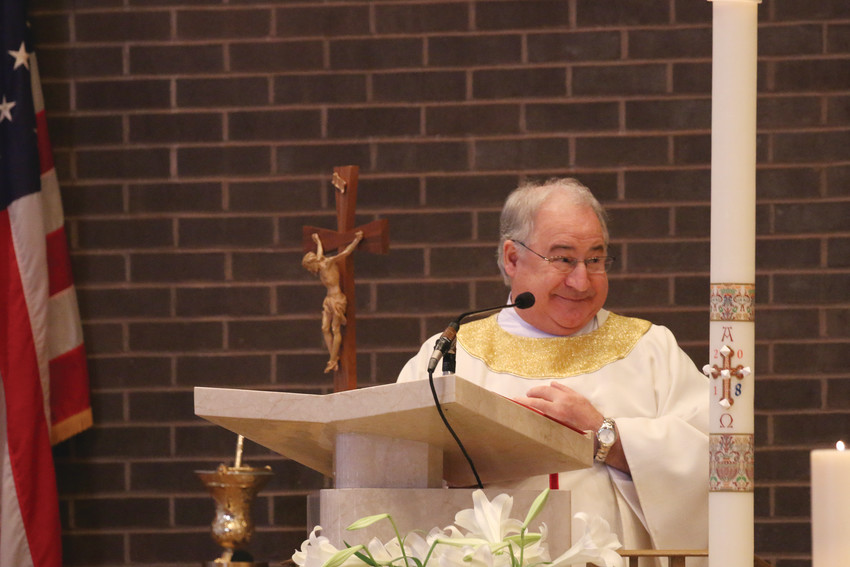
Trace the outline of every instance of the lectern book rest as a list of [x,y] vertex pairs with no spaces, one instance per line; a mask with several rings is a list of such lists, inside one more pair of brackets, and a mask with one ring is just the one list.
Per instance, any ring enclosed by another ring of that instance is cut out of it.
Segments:
[[[321,524],[333,542],[332,531],[367,514],[366,503],[405,499],[416,509],[427,508],[416,499],[431,501],[445,513],[473,506],[468,491],[447,498],[442,486],[469,487],[475,484],[474,476],[456,443],[440,419],[427,380],[376,386],[324,395],[199,387],[195,389],[195,414],[334,479],[335,490],[322,491]],[[471,457],[485,487],[528,477],[589,467],[594,459],[592,434],[575,431],[513,401],[454,375],[435,377],[435,388],[446,416]],[[569,506],[551,500],[549,508],[557,509],[569,534]],[[403,529],[405,510],[383,510],[392,514]],[[441,520],[409,527],[427,529],[448,524]],[[438,489],[440,493],[403,492],[399,489]],[[429,518],[414,514],[410,522],[429,522]],[[345,534],[346,541],[355,541],[353,534]],[[382,497],[372,489],[386,489]],[[522,497],[530,504],[534,494]]]

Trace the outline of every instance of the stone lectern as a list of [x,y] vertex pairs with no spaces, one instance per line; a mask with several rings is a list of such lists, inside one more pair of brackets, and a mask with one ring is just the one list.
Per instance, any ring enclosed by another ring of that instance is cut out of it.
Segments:
[[[390,512],[402,533],[415,529],[427,530],[451,524],[457,511],[472,507],[471,490],[445,487],[473,487],[476,481],[467,461],[438,415],[427,379],[378,386],[323,395],[199,387],[195,389],[195,414],[334,479],[335,489],[321,491],[320,519],[324,535],[337,545],[363,543],[375,535],[385,541],[393,535],[389,527],[374,524],[374,531],[344,532],[345,527],[362,516]],[[590,467],[593,460],[593,436],[572,429],[515,402],[454,375],[435,377],[435,388],[445,414],[474,463],[483,485],[497,487],[526,477]],[[548,525],[552,555],[568,549],[571,517],[568,492],[553,492],[539,521]],[[503,491],[514,496],[514,517],[523,517],[539,490],[507,490],[496,488],[484,490],[490,498]]]

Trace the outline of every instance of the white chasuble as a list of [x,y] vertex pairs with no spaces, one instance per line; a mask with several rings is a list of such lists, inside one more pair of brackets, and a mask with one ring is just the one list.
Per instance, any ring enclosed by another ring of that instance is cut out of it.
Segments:
[[[619,536],[625,549],[707,549],[708,540],[708,380],[679,347],[669,329],[642,320],[601,312],[609,316],[595,330],[573,337],[532,338],[511,334],[501,328],[496,315],[461,326],[457,338],[456,375],[507,397],[521,396],[541,381],[556,381],[585,396],[603,415],[614,419],[631,472],[630,476],[598,462],[588,469],[559,473],[559,489],[572,491],[573,514],[580,511],[603,516]],[[398,381],[427,379],[427,364],[439,335],[434,336],[423,345],[419,353],[404,366]],[[537,476],[514,483],[504,488],[544,488],[550,485],[547,476]],[[499,451],[498,440],[494,440],[492,451]]]

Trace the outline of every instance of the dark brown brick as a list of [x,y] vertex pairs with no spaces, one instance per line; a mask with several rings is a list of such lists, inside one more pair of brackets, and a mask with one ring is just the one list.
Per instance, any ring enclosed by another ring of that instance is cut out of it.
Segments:
[[206,211],[213,212],[222,210],[222,190],[219,183],[163,183],[161,184],[149,184],[131,185],[129,189],[129,212],[167,212],[190,211],[195,212]]
[[92,110],[165,109],[170,107],[170,85],[168,80],[158,79],[133,79],[135,80],[93,81],[78,82],[74,85],[76,106],[79,110]]
[[420,181],[415,177],[391,177],[387,178],[361,178],[358,190],[358,210],[380,211],[384,209],[395,209],[400,207],[409,210],[417,207],[420,203]]
[[83,116],[69,117],[60,116],[49,118],[49,133],[51,142],[54,148],[66,146],[78,146],[120,143],[123,139],[123,124],[120,116]]
[[820,250],[821,244],[818,239],[810,238],[806,239],[789,239],[769,240],[761,239],[757,240],[757,266],[761,269],[787,269],[791,268],[806,269],[816,268],[821,265],[820,256]]
[[107,525],[113,528],[142,527],[157,528],[164,528],[169,526],[169,502],[167,498],[157,498],[146,497],[142,498],[115,498],[81,499],[76,500],[74,504],[74,527],[86,529],[99,528]]
[[260,140],[303,139],[313,139],[321,136],[321,117],[319,111],[315,110],[308,111],[264,111],[232,112],[228,114],[228,139],[245,141]]
[[63,531],[62,539],[63,561],[66,565],[76,565],[119,564],[124,561],[124,536],[120,534],[98,533],[70,533]]
[[420,124],[421,120],[419,108],[413,107],[359,107],[361,108],[329,109],[327,115],[327,133],[330,138],[345,138],[350,139],[376,137],[399,136],[414,136],[421,133]]
[[274,77],[274,103],[341,103],[364,102],[367,98],[367,79],[365,74],[328,73],[330,74],[288,74]]
[[77,444],[78,458],[130,458],[134,459],[156,457],[162,458],[170,455],[170,435],[167,427],[145,427],[130,426],[126,427],[95,427]]
[[183,74],[187,75],[204,74],[220,72],[224,71],[224,51],[221,45],[182,45],[138,46],[131,46],[129,56],[129,68],[131,73],[141,75],[166,75]]
[[566,70],[562,68],[519,68],[515,69],[481,70],[473,73],[473,99],[531,98],[565,96],[566,92]]
[[99,220],[79,221],[78,226],[78,239],[80,247],[84,249],[126,249],[153,248],[173,245],[172,222],[167,219],[126,219],[122,220]]
[[438,36],[428,39],[428,65],[432,66],[449,67],[485,65],[492,66],[502,64],[517,64],[521,62],[521,36],[513,34],[469,36],[464,35],[450,36]]
[[497,30],[531,28],[538,29],[550,27],[567,27],[570,23],[569,4],[555,0],[514,0],[505,2],[491,3],[483,3],[476,6],[475,17],[475,27],[479,30]]
[[820,194],[820,171],[814,168],[804,167],[782,167],[784,168],[757,169],[756,176],[757,199],[786,198],[817,198]]
[[755,381],[756,390],[755,398],[758,411],[773,410],[815,410],[821,407],[821,393],[820,380],[770,380],[761,378]]
[[86,313],[87,319],[91,321],[101,319],[131,319],[145,317],[169,316],[171,309],[170,290],[163,288],[137,288],[133,289],[79,289],[77,294],[81,310]]
[[332,69],[350,70],[355,69],[369,69],[412,68],[421,67],[424,62],[423,40],[416,38],[401,37],[388,39],[381,38],[369,39],[339,39],[330,41],[330,65]]
[[811,133],[798,133],[778,134],[774,135],[774,159],[784,162],[825,162],[846,160],[850,155],[850,131],[846,130]]
[[496,263],[495,249],[491,246],[475,246],[473,247],[436,247],[431,250],[430,257],[430,276],[439,277],[454,277],[467,278],[493,276],[499,275]]
[[711,95],[711,88],[712,68],[711,63],[674,63],[672,66],[672,74],[673,92],[679,94],[681,93]]
[[628,249],[628,270],[637,273],[646,273],[659,270],[672,271],[698,272],[707,270],[709,265],[709,243],[706,238],[706,242],[682,242],[670,243],[666,242],[642,243],[630,243]]
[[462,142],[431,142],[411,143],[399,142],[397,143],[378,143],[377,148],[377,169],[382,170],[390,170],[408,172],[425,171],[429,172],[438,171],[456,171],[468,169],[468,145]]
[[364,35],[369,33],[369,6],[314,6],[278,7],[275,11],[275,25],[277,34],[286,37],[311,36],[332,37],[350,35]]
[[123,192],[120,184],[74,185],[66,184],[61,187],[63,207],[67,219],[86,214],[115,214],[124,212],[124,203]]
[[636,130],[709,130],[711,125],[711,99],[696,99],[655,100],[649,101],[627,101],[625,106],[626,128]]
[[558,63],[568,62],[614,60],[619,59],[621,55],[621,35],[615,31],[579,31],[577,32],[542,33],[530,33],[527,38],[528,60],[533,63],[553,62]]
[[76,42],[116,42],[168,40],[170,33],[170,13],[165,10],[154,10],[152,11],[140,11],[88,12],[84,11],[74,14],[74,29]]
[[170,157],[168,149],[126,149],[124,150],[90,150],[80,151],[76,156],[77,172],[82,178],[97,179],[140,179],[165,178],[169,176],[170,168]]
[[127,275],[124,256],[115,254],[73,254],[71,259],[74,282],[99,283],[114,283],[126,281]]
[[432,311],[454,310],[460,313],[466,310],[469,303],[469,286],[465,283],[453,283],[426,282],[427,283],[383,284],[377,286],[377,304],[378,312],[387,312],[402,311],[408,304],[417,304],[417,309],[425,312]]
[[194,416],[193,403],[194,393],[189,390],[180,391],[168,390],[167,391],[145,392],[133,392],[128,397],[129,416],[133,422],[140,423],[150,422],[155,423],[192,421]]
[[[815,343],[805,344],[795,343],[779,345],[774,355],[775,363],[774,371],[780,373],[804,373],[808,374],[829,373],[841,373],[845,371],[850,360],[850,350],[847,343]],[[818,439],[817,435],[812,430],[812,440]],[[844,416],[844,421],[849,420],[850,416]],[[817,416],[824,419],[831,416]],[[833,429],[833,433],[837,431],[842,429]],[[846,430],[847,423],[843,426]]]
[[323,45],[321,41],[315,40],[291,41],[248,43],[233,43],[229,47],[231,70],[241,72],[285,72],[322,69],[324,65]]
[[484,141],[480,141],[475,144],[475,160],[476,168],[481,170],[528,169],[540,168],[561,170],[570,165],[570,140],[566,138],[524,138],[526,139]]
[[332,169],[335,164],[346,163],[352,163],[361,164],[361,171],[367,171],[371,162],[369,145],[365,143],[351,143],[347,144],[302,144],[278,147],[276,153],[277,171],[289,174],[296,173],[325,173]]
[[153,143],[162,143],[178,141],[189,142],[214,142],[223,140],[223,117],[219,114],[205,113],[157,114],[149,113],[142,116],[131,116],[129,122],[129,137],[132,142]]
[[664,24],[669,22],[669,2],[665,0],[651,0],[637,4],[624,3],[615,10],[610,9],[610,7],[591,0],[578,0],[576,4],[576,19],[579,26],[619,26]]
[[608,298],[606,308],[616,311],[621,308],[640,307],[649,304],[667,304],[669,295],[667,278],[624,278],[609,276],[610,281]]
[[614,229],[617,239],[633,237],[638,238],[662,238],[671,235],[670,216],[668,208],[658,207],[648,208],[644,207],[638,208],[616,208],[610,207],[608,211],[609,217],[609,229]]
[[129,389],[168,386],[172,380],[171,363],[169,359],[161,356],[133,356],[107,357],[100,356],[89,358],[88,365],[91,384],[94,389],[109,389],[122,388]]
[[[183,108],[214,107],[227,106],[254,107],[268,104],[268,79],[261,77],[241,77],[237,78],[183,78],[176,80],[176,96],[177,106]],[[238,100],[238,105],[232,102]]]
[[848,216],[850,212],[850,199],[844,201],[830,202],[820,202],[782,205],[778,204],[774,207],[775,213],[775,229],[777,233],[815,233],[827,231],[838,231],[846,229]]
[[[283,211],[296,207],[300,209],[311,210],[321,206],[321,200],[323,184],[315,181],[248,181],[231,183],[228,191],[229,210],[242,212],[255,211]],[[364,199],[359,199],[362,204]]]
[[583,166],[618,166],[627,163],[634,165],[661,165],[667,163],[668,142],[666,137],[658,136],[602,136],[580,138],[576,140],[576,165]]
[[268,37],[271,31],[272,11],[267,9],[232,9],[212,10],[208,9],[198,10],[177,10],[176,15],[177,37],[181,39],[204,40],[234,38],[243,39]]
[[123,54],[120,46],[113,47],[90,47],[50,48],[40,49],[38,53],[39,72],[51,75],[66,75],[77,73],[89,77],[115,77],[123,74]]
[[227,175],[243,175],[256,176],[271,173],[271,159],[272,149],[267,146],[246,146],[190,147],[178,148],[177,153],[177,169],[179,175],[190,177],[194,176]]
[[176,383],[183,386],[232,387],[238,383],[240,387],[256,385],[268,385],[270,380],[271,357],[263,355],[233,355],[213,356],[206,355],[202,356],[181,356],[176,359]]
[[58,460],[56,464],[56,475],[59,491],[65,495],[90,495],[99,491],[116,493],[126,489],[124,463],[65,462]]
[[466,98],[467,82],[466,73],[459,71],[413,71],[409,72],[394,72],[374,73],[372,80],[374,101],[396,101],[400,102],[417,101],[461,101]]
[[712,29],[707,28],[659,29],[647,29],[629,30],[628,35],[628,58],[633,59],[668,59],[674,52],[676,58],[710,58],[712,53]]
[[477,175],[464,177],[449,176],[431,177],[426,180],[426,203],[431,206],[481,207],[500,208],[508,194],[518,186],[518,179],[512,175]]
[[706,169],[686,169],[670,171],[640,170],[633,169],[625,174],[626,197],[631,200],[655,200],[700,201],[707,202],[710,198],[710,171]]
[[227,287],[203,287],[178,289],[176,297],[176,315],[181,316],[206,316],[227,315],[240,316],[270,314],[271,309],[270,300],[270,289],[266,287],[242,287],[229,286]]
[[376,26],[376,31],[380,34],[409,34],[429,32],[440,32],[465,31],[470,29],[469,12],[467,6],[463,4],[443,2],[437,2],[428,4],[400,4],[374,5]]
[[443,212],[428,214],[422,213],[410,214],[384,215],[393,229],[392,234],[393,242],[400,244],[404,243],[421,242],[425,239],[428,243],[467,242],[472,239],[472,216],[468,213],[462,212],[448,213]]
[[300,264],[303,253],[299,252],[290,252],[286,253],[280,252],[241,252],[232,254],[232,269],[234,279],[254,282],[294,278],[307,280],[308,272],[302,268]]
[[186,218],[178,220],[178,242],[180,246],[187,248],[212,248],[216,247],[231,248],[261,247],[273,245],[274,235],[274,220],[268,217],[214,217],[210,218]]
[[189,252],[187,253],[166,253],[132,254],[130,258],[130,280],[136,282],[176,282],[223,281],[225,274],[225,258],[223,253],[218,252],[210,253]]
[[223,346],[224,331],[222,323],[216,322],[189,322],[175,321],[173,322],[136,323],[129,324],[129,344],[131,349],[139,351],[172,352],[190,352],[214,350],[220,350]]
[[824,42],[822,26],[818,25],[797,25],[761,26],[758,31],[758,50],[760,55],[778,56],[783,55],[792,55],[796,57],[808,54],[817,55],[822,52]]
[[805,6],[792,3],[789,5],[785,3],[777,4],[773,10],[774,18],[778,21],[787,21],[836,18],[846,18],[848,14],[848,8],[846,3],[841,0],[823,0],[816,5],[810,6]]
[[674,153],[673,160],[676,165],[707,165],[711,163],[711,137],[709,133],[705,135],[686,135],[676,136],[673,141],[673,149]]
[[775,67],[774,90],[779,91],[797,92],[826,91],[846,91],[850,86],[850,74],[846,74],[847,61],[840,59],[796,59],[776,62]]
[[620,126],[620,114],[619,105],[614,102],[605,102],[601,103],[534,103],[526,105],[525,119],[528,132],[572,132],[617,130]]

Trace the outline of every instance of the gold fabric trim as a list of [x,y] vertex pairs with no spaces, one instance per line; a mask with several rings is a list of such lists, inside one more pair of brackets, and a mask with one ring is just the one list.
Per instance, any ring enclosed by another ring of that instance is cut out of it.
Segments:
[[472,356],[481,360],[494,372],[512,374],[526,378],[536,378],[543,379],[568,377],[596,371],[608,364],[626,357],[651,326],[650,321],[610,314],[605,323],[593,332],[575,337],[531,338],[513,335],[503,330],[498,324],[496,315],[461,326],[457,336],[458,343]]

